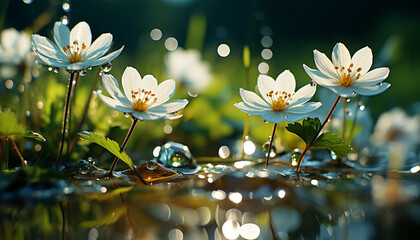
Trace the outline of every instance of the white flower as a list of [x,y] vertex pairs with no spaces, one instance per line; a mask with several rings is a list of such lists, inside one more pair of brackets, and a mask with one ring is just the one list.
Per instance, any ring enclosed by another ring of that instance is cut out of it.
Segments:
[[316,89],[316,85],[308,84],[295,92],[295,79],[293,75],[290,71],[286,70],[279,75],[276,80],[266,75],[259,75],[257,83],[258,85],[258,89],[262,97],[262,98],[255,93],[241,88],[240,90],[240,94],[244,102],[233,104],[238,108],[246,113],[253,115],[259,115],[264,120],[273,123],[279,123],[284,121],[291,122],[295,122],[308,116],[308,113],[315,110],[321,106],[321,102],[313,102],[307,103],[315,93]]
[[176,50],[168,53],[165,57],[165,62],[167,73],[177,81],[185,83],[189,89],[194,92],[201,92],[205,90],[210,83],[211,79],[211,73],[210,75],[209,65],[205,62],[201,60],[201,55],[199,51],[191,49],[192,50],[183,50],[181,47]]
[[55,23],[53,32],[55,43],[54,43],[45,37],[35,34],[32,35],[32,42],[34,46],[36,55],[42,64],[54,67],[63,67],[71,71],[77,71],[89,67],[101,65],[109,62],[116,58],[120,54],[124,47],[105,56],[111,46],[112,40],[112,34],[108,33],[105,33],[100,36],[91,44],[92,37],[90,28],[87,22],[80,22],[70,31],[68,27],[60,22]]
[[373,135],[371,137],[371,143],[376,146],[389,146],[394,142],[401,143],[402,147],[407,151],[412,151],[419,147],[420,143],[420,116],[419,114],[413,117],[408,116],[405,111],[400,108],[396,108],[384,113],[380,115],[375,126]]
[[314,70],[308,67],[304,64],[303,66],[307,74],[318,84],[331,90],[342,97],[353,97],[357,94],[370,96],[381,93],[391,86],[389,85],[391,84],[382,82],[389,76],[389,69],[385,67],[378,68],[371,71],[369,71],[372,65],[373,57],[371,49],[369,47],[365,47],[359,50],[351,57],[349,52],[345,46],[341,43],[337,43],[333,49],[332,58],[332,63],[324,53],[314,50],[314,60],[318,70]]
[[1,40],[0,49],[0,63],[14,65],[18,65],[24,61],[25,61],[28,54],[31,50],[31,42],[30,38],[28,34],[24,32],[20,32],[13,28],[9,28],[2,31],[0,35],[0,42]]
[[140,120],[175,119],[182,117],[182,115],[178,115],[172,114],[183,109],[188,104],[188,100],[176,100],[166,103],[175,93],[175,81],[171,79],[164,81],[158,85],[157,80],[151,75],[147,75],[142,78],[137,70],[132,67],[127,67],[124,72],[122,78],[122,84],[124,93],[121,91],[117,80],[111,75],[105,73],[102,77],[103,86],[111,97],[104,96],[99,90],[98,94],[99,98],[106,104],[112,108],[118,111],[129,113]]

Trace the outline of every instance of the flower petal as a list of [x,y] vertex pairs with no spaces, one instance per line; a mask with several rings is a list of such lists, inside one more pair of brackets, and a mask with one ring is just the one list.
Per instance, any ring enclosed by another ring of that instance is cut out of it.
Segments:
[[311,85],[312,84],[307,84],[301,88],[293,95],[291,97],[288,102],[290,107],[301,104],[305,103],[311,99],[315,93],[316,91],[316,86],[315,84]]
[[112,108],[118,111],[131,113],[131,112],[135,111],[131,108],[129,108],[125,106],[121,105],[121,103],[116,100],[109,97],[105,96],[100,92],[102,91],[98,91],[98,95],[101,100],[107,105]]
[[35,54],[38,59],[40,64],[47,66],[58,67],[66,67],[70,64],[69,63],[65,63],[57,61],[57,59],[48,57],[44,55],[37,51],[35,51]]
[[89,26],[86,22],[82,21],[83,22],[80,22],[75,26],[73,28],[70,32],[70,43],[74,43],[76,40],[81,48],[83,43],[85,44],[87,49],[90,47],[92,38],[91,31]]
[[[175,81],[171,79],[164,81],[157,86],[156,91],[156,96],[157,100],[151,107],[157,106],[167,101],[174,95],[176,86]],[[150,79],[150,80],[147,86],[151,88],[154,84],[155,86],[157,81],[152,75],[146,75],[143,79],[143,80]]]
[[[256,108],[252,106],[248,105],[247,104],[243,102],[238,102],[240,103],[236,103],[233,105],[242,111],[248,114],[253,115],[260,115],[266,111],[270,110],[268,109],[266,109]],[[272,111],[271,109],[270,111]]]
[[345,45],[341,43],[337,43],[334,48],[333,50],[332,57],[332,63],[336,66],[340,68],[342,68],[340,67],[348,68],[350,64],[351,58],[350,54],[348,50],[345,46]]
[[366,47],[363,48],[357,51],[353,56],[351,60],[351,61],[354,65],[354,69],[362,68],[361,69],[361,71],[359,72],[362,76],[366,73],[368,72],[372,65],[373,60],[373,56],[372,52],[370,48],[366,46]]
[[288,70],[284,70],[276,79],[276,82],[275,89],[281,91],[285,91],[288,93],[292,93],[295,91],[296,83],[294,75]]
[[44,56],[50,58],[56,59],[56,61],[65,63],[64,62],[68,63],[68,59],[67,57],[58,46],[48,39],[46,37],[35,34],[33,34],[32,37],[32,42],[35,48],[35,50],[42,54]]
[[297,114],[285,112],[283,112],[283,113],[285,117],[285,121],[290,122],[295,122],[307,117],[308,117],[308,114],[307,113],[303,114]]
[[77,70],[86,69],[86,68],[95,66],[102,65],[106,63],[110,62],[114,59],[120,54],[124,47],[122,47],[122,48],[107,55],[98,59],[86,60],[86,59],[81,62],[74,63],[70,65],[67,69],[70,70]]
[[365,96],[369,96],[378,94],[383,92],[388,89],[391,85],[391,84],[384,82],[384,83],[367,86],[359,86],[354,88],[356,93]]
[[62,52],[65,54],[62,48],[62,47],[67,46],[69,45],[70,37],[70,32],[69,28],[60,21],[56,21],[58,22],[55,22],[53,32],[54,39],[56,43]]
[[122,92],[119,87],[118,81],[111,75],[109,74],[103,74],[102,79],[103,86],[110,96],[121,103],[121,104],[131,108],[132,103],[131,100],[131,96],[130,94],[130,98],[127,99],[125,95]]
[[355,88],[351,86],[347,87],[340,85],[339,86],[331,87],[326,87],[328,88],[335,93],[341,96],[342,97],[356,97]]
[[132,103],[132,95],[131,91],[140,91],[140,88],[142,81],[141,75],[139,73],[135,68],[128,66],[123,73],[122,78],[122,85],[126,98],[130,100]]
[[333,64],[332,63],[325,54],[318,51],[319,50],[315,50],[313,51],[314,57],[314,61],[319,71],[328,77],[334,79],[339,79]]
[[270,105],[266,102],[259,96],[254,92],[242,89],[241,87],[240,90],[240,95],[245,103],[256,108],[271,109]]
[[295,106],[285,109],[285,112],[289,113],[300,114],[308,113],[313,111],[317,109],[322,106],[321,102],[309,102],[311,103],[307,103]]
[[274,123],[278,123],[282,122],[286,120],[285,117],[281,111],[265,111],[264,113],[260,115],[262,119],[268,122]]
[[89,60],[94,59],[101,57],[109,51],[112,42],[113,36],[109,33],[105,33],[98,37],[87,50],[85,55],[85,59]]
[[383,68],[378,68],[368,72],[357,80],[352,83],[353,86],[360,86],[371,85],[379,83],[383,81],[388,77],[389,73],[389,69],[385,67],[381,67]]
[[173,120],[182,117],[182,115],[166,114],[154,114],[146,112],[140,112],[136,111],[132,113],[133,116],[141,120],[144,120],[149,121],[162,119],[169,120]]
[[153,107],[150,108],[146,111],[155,114],[163,114],[174,113],[179,111],[183,109],[188,104],[188,100],[184,99],[182,100],[174,100],[170,102]]
[[268,97],[267,96],[268,92],[272,91],[276,85],[276,83],[272,77],[265,75],[259,75],[257,81],[258,89],[260,93],[260,94],[267,103],[270,103],[270,101]]
[[336,79],[330,78],[326,75],[321,72],[310,68],[303,64],[304,69],[307,74],[308,74],[310,78],[318,84],[325,87],[336,86],[340,85],[339,81]]

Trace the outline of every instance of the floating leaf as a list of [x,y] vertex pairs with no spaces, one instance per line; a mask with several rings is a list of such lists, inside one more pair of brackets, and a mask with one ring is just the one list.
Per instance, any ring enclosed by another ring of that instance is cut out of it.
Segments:
[[103,147],[130,166],[132,169],[134,165],[132,160],[124,151],[120,151],[120,147],[118,143],[110,139],[100,135],[94,132],[89,132],[85,131],[81,133],[79,133],[79,136],[83,139],[91,141]]
[[307,118],[303,120],[302,124],[298,122],[296,122],[293,124],[289,124],[285,127],[288,131],[293,133],[297,135],[307,144],[309,144],[316,136],[321,126],[320,120],[317,118]]
[[338,156],[345,156],[351,151],[351,147],[335,134],[330,132],[325,132],[320,135],[315,141],[311,147],[312,148],[326,148],[330,150],[335,152]]
[[41,134],[31,131],[26,131],[24,135],[23,135],[24,137],[33,138],[39,141],[46,141],[46,140]]

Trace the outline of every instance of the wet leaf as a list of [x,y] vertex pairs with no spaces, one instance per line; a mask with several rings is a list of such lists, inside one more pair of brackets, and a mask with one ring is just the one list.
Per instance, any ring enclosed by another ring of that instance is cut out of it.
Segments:
[[26,133],[25,128],[23,125],[18,122],[17,118],[14,113],[13,113],[9,110],[5,110],[7,111],[0,111],[0,133],[8,135],[23,135]]
[[302,124],[298,122],[296,122],[292,124],[288,124],[286,127],[287,130],[297,135],[307,144],[311,142],[313,138],[315,138],[321,126],[321,121],[317,118],[307,118],[303,120]]
[[23,135],[24,137],[33,138],[39,141],[46,141],[46,140],[41,134],[31,131],[25,131],[27,132]]
[[123,161],[132,168],[133,168],[133,164],[134,165],[132,160],[124,151],[120,151],[120,147],[118,143],[113,140],[100,135],[94,132],[89,132],[85,131],[78,134],[83,139],[91,141],[105,148],[106,149],[115,156],[122,160]]
[[351,147],[335,134],[330,132],[325,132],[320,135],[315,141],[311,147],[312,148],[326,148],[330,150],[335,152],[338,156],[345,156],[351,151]]

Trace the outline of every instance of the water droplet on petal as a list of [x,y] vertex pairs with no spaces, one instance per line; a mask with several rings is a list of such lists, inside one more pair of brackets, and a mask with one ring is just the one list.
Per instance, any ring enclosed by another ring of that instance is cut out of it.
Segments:
[[151,170],[155,170],[158,166],[158,163],[157,162],[153,160],[149,160],[147,163],[147,169]]
[[101,66],[101,70],[106,73],[110,72],[112,68],[112,64],[108,62],[108,63],[105,64]]
[[58,67],[54,67],[52,71],[57,74],[57,72],[58,74],[60,69]]
[[77,168],[77,172],[81,174],[87,174],[91,173],[94,169],[93,165],[94,163],[92,159],[90,158],[87,160],[82,159],[78,165]]
[[354,90],[352,94],[354,96],[356,96],[357,94]]
[[88,67],[87,70],[90,70],[88,71],[92,70],[92,67]]
[[[265,156],[267,156],[268,152],[269,145],[270,141],[265,142],[262,146],[262,149]],[[276,156],[277,149],[276,148],[273,143],[273,145],[271,147],[270,153],[270,157],[272,158]]]
[[128,113],[124,113],[124,117],[128,118],[128,117],[132,116]]
[[310,83],[310,87],[311,85],[312,87],[316,86],[316,83],[313,81],[311,81]]
[[48,71],[52,71],[53,69],[53,67],[48,67]]
[[360,105],[359,108],[360,111],[363,111],[365,109],[365,105]]
[[382,86],[383,83],[381,82],[376,85],[381,86]]
[[349,103],[350,102],[350,98],[346,98],[346,102]]
[[82,71],[81,69],[79,73],[80,75],[81,76],[85,76],[87,74],[87,70],[86,69],[82,69]]

